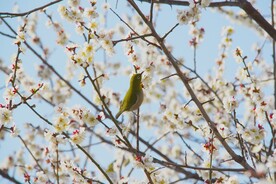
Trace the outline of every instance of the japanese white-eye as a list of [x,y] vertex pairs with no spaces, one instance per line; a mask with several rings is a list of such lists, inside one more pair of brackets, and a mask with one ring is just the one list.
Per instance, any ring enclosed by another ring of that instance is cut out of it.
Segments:
[[116,120],[123,112],[128,111],[133,111],[139,108],[143,101],[143,96],[144,98],[143,92],[142,85],[141,81],[143,72],[140,73],[134,74],[133,74],[130,80],[130,85],[128,90],[120,106],[120,110],[119,111],[116,115]]

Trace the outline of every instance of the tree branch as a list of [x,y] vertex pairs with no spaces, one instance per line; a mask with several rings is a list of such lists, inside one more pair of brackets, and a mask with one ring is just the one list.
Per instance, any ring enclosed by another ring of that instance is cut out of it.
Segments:
[[20,13],[16,13],[4,12],[0,12],[0,17],[3,18],[11,18],[23,16],[27,16],[30,15],[30,14],[43,9],[52,5],[60,2],[64,0],[57,0],[55,1],[54,1],[39,7],[26,12]]
[[[170,0],[153,0],[154,3],[159,4],[167,4],[171,6],[189,6],[189,1]],[[239,3],[238,2],[228,1],[224,1],[220,2],[216,2],[210,3],[209,7],[213,7],[230,6],[239,6]],[[151,0],[139,0],[137,1],[150,3],[153,1]]]
[[254,8],[251,3],[246,0],[239,0],[240,3],[239,6],[241,8],[259,25],[261,27],[271,36],[273,40],[276,40],[276,31],[272,25]]
[[17,180],[9,175],[9,174],[1,169],[0,170],[0,176],[1,176],[6,179],[16,184],[23,184]]

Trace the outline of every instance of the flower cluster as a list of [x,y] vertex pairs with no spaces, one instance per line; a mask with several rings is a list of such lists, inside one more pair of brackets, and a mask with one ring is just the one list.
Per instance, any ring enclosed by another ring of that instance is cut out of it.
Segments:
[[186,126],[184,121],[183,118],[182,116],[181,118],[181,114],[172,112],[173,111],[167,110],[164,112],[163,119],[166,125],[167,129],[173,132],[178,130],[181,129],[182,129]]
[[247,127],[247,129],[245,129],[241,132],[240,133],[245,141],[250,142],[252,144],[260,144],[263,140],[265,136],[265,131],[262,125],[259,124],[256,128],[256,126],[252,127]]
[[1,107],[0,110],[0,127],[4,125],[8,125],[7,124],[12,122],[12,111],[4,107]]
[[177,19],[180,25],[185,24],[191,23],[195,23],[195,22],[199,21],[200,16],[201,12],[200,8],[204,8],[208,7],[211,1],[209,0],[201,0],[197,1],[193,0],[191,0],[189,1],[190,5],[189,4],[190,9],[186,10],[178,10]]
[[85,138],[85,132],[86,134],[85,129],[84,127],[80,127],[82,128],[73,131],[73,135],[71,139],[74,144],[80,144]]
[[194,7],[187,10],[178,10],[177,19],[179,24],[181,25],[191,23],[197,22],[198,21],[200,17],[200,13],[201,13],[199,8],[198,7]]
[[149,155],[142,156],[138,155],[136,155],[133,161],[134,161],[134,165],[139,168],[145,168],[149,170],[153,170],[154,169],[153,162],[153,158]]
[[229,113],[230,113],[238,107],[238,102],[235,98],[234,96],[226,98],[225,98],[223,103],[224,105],[225,110]]

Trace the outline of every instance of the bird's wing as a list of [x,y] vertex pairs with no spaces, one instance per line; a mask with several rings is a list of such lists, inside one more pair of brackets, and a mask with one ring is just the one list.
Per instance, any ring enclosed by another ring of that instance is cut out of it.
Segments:
[[122,107],[121,105],[120,111],[129,111],[132,106],[136,103],[138,97],[137,96],[134,92],[128,91],[125,96],[122,102]]
[[137,97],[136,101],[130,109],[130,111],[137,110],[139,108],[143,101],[144,96],[143,91],[138,92],[140,93],[136,93],[136,97]]

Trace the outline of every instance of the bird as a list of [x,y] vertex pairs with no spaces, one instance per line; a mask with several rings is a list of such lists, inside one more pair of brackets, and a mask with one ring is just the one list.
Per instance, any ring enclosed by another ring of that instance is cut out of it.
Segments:
[[142,76],[143,72],[139,73],[133,74],[130,80],[130,85],[128,91],[127,91],[123,100],[120,106],[119,112],[116,115],[116,119],[118,119],[121,114],[126,111],[133,111],[138,109],[141,105],[143,101],[144,96],[142,86],[141,79],[142,81]]

